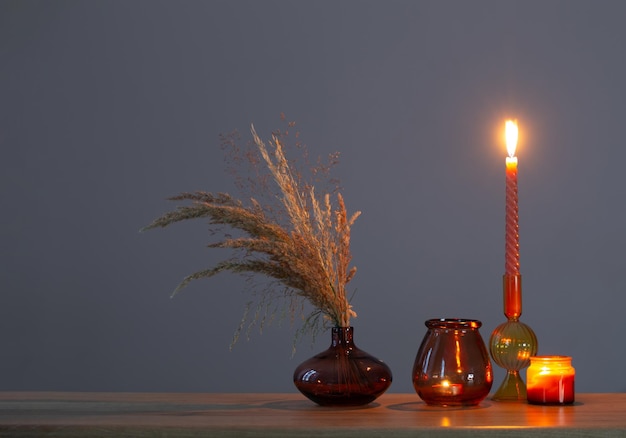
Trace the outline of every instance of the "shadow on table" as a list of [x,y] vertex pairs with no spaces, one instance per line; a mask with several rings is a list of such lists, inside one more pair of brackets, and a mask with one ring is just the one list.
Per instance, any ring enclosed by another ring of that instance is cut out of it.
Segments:
[[279,410],[296,411],[327,410],[342,411],[365,410],[375,408],[381,405],[378,403],[374,402],[364,406],[336,406],[330,407],[320,406],[309,400],[300,400],[296,401],[291,400],[268,402],[260,406],[264,408]]

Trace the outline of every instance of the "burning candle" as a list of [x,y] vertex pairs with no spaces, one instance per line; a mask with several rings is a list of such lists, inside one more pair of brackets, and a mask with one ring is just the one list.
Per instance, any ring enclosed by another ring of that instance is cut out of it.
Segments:
[[442,380],[440,384],[436,384],[432,386],[433,392],[438,395],[451,396],[455,396],[461,394],[463,390],[463,385],[461,384],[450,383],[450,380]]
[[530,358],[530,366],[527,370],[527,399],[529,403],[534,404],[557,405],[570,404],[574,402],[575,370],[571,364],[572,357],[566,356],[535,356]]
[[518,198],[517,158],[515,154],[518,136],[518,130],[516,122],[509,120],[505,124],[506,141],[508,156],[506,159],[506,234],[505,257],[505,274],[510,275],[516,275],[520,274],[519,251]]
[[505,272],[503,280],[504,302],[504,312],[508,319],[518,320],[522,312],[521,289],[521,280],[519,254],[518,196],[517,158],[515,154],[518,137],[518,129],[516,121],[508,120],[505,126],[505,133],[508,156],[506,160],[506,195],[505,238]]

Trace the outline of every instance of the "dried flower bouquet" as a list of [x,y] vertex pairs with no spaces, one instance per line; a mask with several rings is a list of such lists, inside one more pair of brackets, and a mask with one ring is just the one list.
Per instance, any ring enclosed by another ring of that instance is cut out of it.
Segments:
[[[278,297],[294,319],[298,312],[304,318],[301,332],[310,331],[315,333],[331,324],[338,327],[350,327],[350,318],[356,316],[349,302],[346,287],[356,272],[356,267],[351,267],[350,238],[351,227],[361,212],[357,212],[349,217],[341,194],[336,190],[336,203],[331,203],[331,193],[326,193],[319,199],[312,183],[306,181],[294,161],[287,160],[284,141],[287,133],[273,133],[268,146],[261,140],[252,125],[251,131],[254,142],[253,155],[243,157],[253,163],[264,163],[277,189],[263,194],[279,200],[277,209],[269,203],[263,204],[252,196],[247,204],[227,194],[202,192],[182,193],[169,199],[176,201],[190,201],[188,205],[178,207],[153,221],[144,230],[167,226],[187,219],[208,218],[213,232],[224,226],[241,231],[241,236],[234,237],[224,232],[221,241],[210,244],[210,248],[229,248],[234,250],[234,256],[207,269],[196,272],[186,277],[175,290],[175,294],[193,280],[211,277],[224,271],[242,274],[262,274],[274,280],[269,287],[265,287],[258,296],[257,309],[251,318],[247,309],[235,337],[235,342],[242,327],[248,322],[248,329],[258,323],[262,323],[268,309]],[[314,309],[306,316],[302,313],[305,301],[311,304]],[[254,185],[254,180],[247,178],[248,183]]]

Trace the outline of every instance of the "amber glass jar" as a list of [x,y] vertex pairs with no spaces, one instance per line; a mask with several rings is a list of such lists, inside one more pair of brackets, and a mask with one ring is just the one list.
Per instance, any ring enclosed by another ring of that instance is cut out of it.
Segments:
[[428,330],[421,344],[416,357],[413,369],[413,384],[417,393],[423,401],[430,405],[445,406],[465,406],[476,405],[487,396],[491,388],[493,379],[491,362],[485,344],[478,330],[482,324],[479,320],[457,319],[432,319],[425,322]]
[[569,356],[534,356],[530,358],[530,365],[527,371],[527,399],[530,404],[557,405],[572,404],[575,399],[575,370],[571,363],[573,359]]

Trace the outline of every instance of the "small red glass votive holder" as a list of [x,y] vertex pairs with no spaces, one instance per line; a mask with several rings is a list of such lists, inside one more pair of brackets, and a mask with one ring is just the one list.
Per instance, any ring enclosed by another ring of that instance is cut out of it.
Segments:
[[564,405],[574,403],[575,397],[575,370],[571,364],[572,358],[569,356],[532,356],[530,359],[530,365],[526,372],[527,376],[527,400],[529,404],[552,405]]

